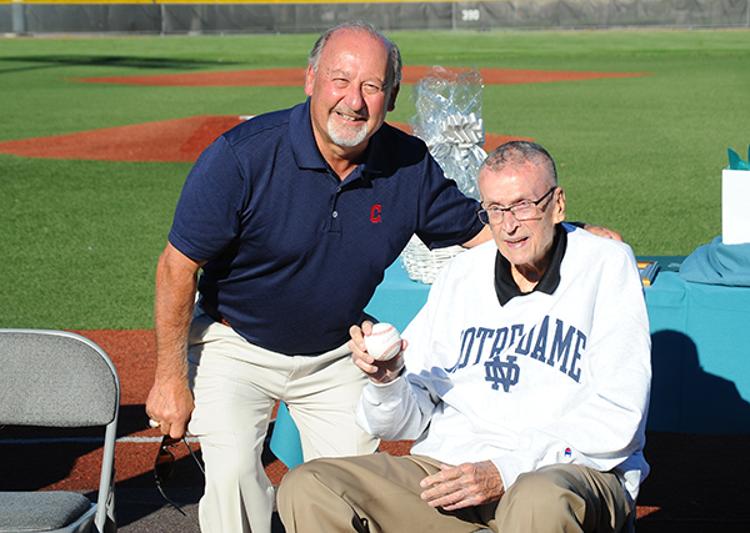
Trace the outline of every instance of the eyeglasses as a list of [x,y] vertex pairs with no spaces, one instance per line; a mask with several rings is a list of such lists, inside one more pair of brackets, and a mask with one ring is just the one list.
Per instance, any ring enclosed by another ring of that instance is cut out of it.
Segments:
[[541,217],[548,204],[543,207],[539,205],[558,188],[553,185],[543,196],[536,200],[523,200],[509,207],[504,207],[497,205],[493,205],[488,208],[480,208],[477,212],[478,217],[483,224],[496,224],[501,223],[507,213],[511,213],[517,221],[524,221]]
[[164,484],[171,476],[174,470],[175,456],[174,448],[183,442],[190,455],[198,466],[201,472],[205,475],[203,466],[184,436],[180,439],[176,439],[166,434],[162,439],[154,464],[154,476],[157,489],[164,500],[184,516],[187,516],[180,505],[168,497],[164,490]]

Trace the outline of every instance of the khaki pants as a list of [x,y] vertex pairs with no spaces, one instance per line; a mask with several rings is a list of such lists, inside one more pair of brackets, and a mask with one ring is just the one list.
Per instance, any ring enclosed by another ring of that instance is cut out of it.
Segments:
[[493,503],[452,512],[439,511],[430,507],[420,499],[419,480],[440,470],[439,462],[423,456],[393,457],[385,453],[368,456],[317,460],[300,466],[286,475],[278,492],[278,508],[287,533],[336,533],[340,532],[377,533],[469,533],[485,527],[500,533],[577,532],[614,532],[622,529],[631,510],[631,504],[617,476],[612,473],[603,473],[577,465],[554,465],[520,476],[498,503]]
[[286,356],[251,345],[231,328],[214,321],[198,309],[191,326],[188,354],[195,406],[188,430],[199,439],[206,468],[206,487],[199,506],[201,530],[205,533],[270,533],[274,491],[261,463],[261,453],[274,403],[278,399],[285,401],[299,430],[305,459],[372,453],[377,447],[378,441],[361,430],[355,423],[355,408],[367,377],[352,363],[346,346],[318,356]]

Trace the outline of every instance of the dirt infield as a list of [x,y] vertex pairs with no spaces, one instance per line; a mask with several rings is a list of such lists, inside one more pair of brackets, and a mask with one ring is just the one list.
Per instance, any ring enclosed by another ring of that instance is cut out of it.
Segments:
[[75,133],[10,141],[0,143],[0,152],[25,157],[40,158],[141,162],[193,162],[207,145],[222,133],[241,122],[241,118],[234,116],[196,116],[192,117],[124,126],[98,129]]
[[[274,69],[244,70],[240,71],[222,71],[136,76],[86,77],[77,80],[83,82],[159,86],[290,86],[302,87],[304,80],[305,68],[278,68]],[[611,78],[628,78],[644,76],[644,73],[620,72],[562,71],[482,68],[479,72],[484,83],[490,85],[561,82]],[[433,67],[425,66],[404,66],[402,79],[403,83],[415,83],[433,72]],[[469,69],[451,68],[446,70],[454,74],[465,72]]]
[[[0,152],[24,157],[78,160],[92,160],[142,162],[194,162],[204,148],[225,131],[240,123],[243,119],[237,116],[195,116],[186,118],[99,129],[69,134],[0,142]],[[490,150],[511,139],[529,139],[510,135],[486,134],[485,150]],[[408,132],[412,129],[407,124],[390,122],[396,127]]]
[[[185,118],[93,130],[63,135],[0,142],[0,152],[24,157],[41,158],[142,162],[194,162],[204,148],[223,132],[239,123],[243,119],[235,116],[196,116]],[[81,78],[76,81],[92,83],[109,83],[160,86],[302,86],[305,70],[300,68],[281,68],[237,71],[220,71],[140,76],[97,77]],[[485,68],[479,70],[485,84],[508,84],[541,83],[588,80],[606,78],[628,78],[642,76],[644,73],[500,69]],[[436,71],[431,66],[412,66],[403,68],[403,83],[414,83]],[[528,139],[521,137],[488,133],[484,149],[488,151],[511,139]],[[445,69],[446,76],[454,76],[469,69]],[[398,128],[410,131],[409,125],[393,123]]]

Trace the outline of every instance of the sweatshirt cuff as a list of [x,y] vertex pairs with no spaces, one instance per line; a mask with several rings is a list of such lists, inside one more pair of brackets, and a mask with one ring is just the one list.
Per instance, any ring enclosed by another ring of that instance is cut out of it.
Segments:
[[404,391],[408,386],[403,374],[392,381],[384,384],[376,383],[371,381],[364,387],[362,395],[364,400],[371,405],[382,405],[387,406],[390,404],[400,402],[403,398]]
[[492,461],[498,470],[502,479],[504,490],[507,491],[515,482],[520,475],[529,470],[523,466],[519,460],[511,456],[503,456],[505,457],[492,459]]

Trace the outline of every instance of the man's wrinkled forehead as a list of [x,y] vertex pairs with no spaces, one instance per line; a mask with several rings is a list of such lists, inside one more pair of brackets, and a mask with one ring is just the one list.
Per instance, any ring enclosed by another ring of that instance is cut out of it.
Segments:
[[388,49],[387,44],[380,38],[362,29],[352,28],[342,28],[333,33],[326,42],[321,52],[321,59],[331,55],[352,54],[366,50],[374,51],[378,47],[382,52],[387,61]]
[[499,165],[487,166],[482,167],[479,174],[478,183],[480,190],[492,181],[505,178],[515,178],[530,190],[545,188],[555,185],[554,180],[547,166],[540,161],[534,161],[530,159],[524,159],[517,161],[507,161]]

